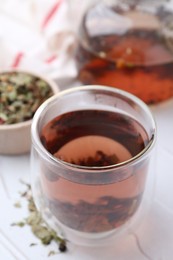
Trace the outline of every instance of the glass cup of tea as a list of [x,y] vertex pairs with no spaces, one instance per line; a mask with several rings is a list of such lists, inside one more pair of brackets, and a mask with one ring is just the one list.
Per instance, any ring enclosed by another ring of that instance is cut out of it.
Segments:
[[135,96],[122,90],[105,86],[89,86],[75,87],[61,92],[50,98],[41,105],[34,116],[32,126],[32,141],[31,164],[33,196],[37,207],[48,224],[59,232],[59,234],[72,243],[86,245],[99,245],[104,243],[109,239],[129,227],[144,208],[145,198],[152,199],[147,193],[151,171],[149,167],[156,137],[156,126],[152,115],[147,105]]

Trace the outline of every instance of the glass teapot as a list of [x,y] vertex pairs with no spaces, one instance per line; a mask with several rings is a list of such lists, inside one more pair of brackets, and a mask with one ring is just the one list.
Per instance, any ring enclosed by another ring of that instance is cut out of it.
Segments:
[[75,55],[75,59],[78,72],[77,78],[83,84],[92,84],[105,85],[119,88],[127,91],[137,96],[148,104],[156,103],[167,99],[173,96],[173,1],[147,0],[123,0],[115,1],[98,1],[87,9],[81,21],[78,33],[78,43]]

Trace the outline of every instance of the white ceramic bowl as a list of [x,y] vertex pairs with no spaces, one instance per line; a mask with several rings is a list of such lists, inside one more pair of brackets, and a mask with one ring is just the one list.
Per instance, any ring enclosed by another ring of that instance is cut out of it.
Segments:
[[[19,123],[12,124],[6,125],[0,125],[0,154],[7,155],[14,155],[26,153],[30,151],[31,143],[31,137],[30,132],[32,119],[30,120]],[[59,92],[59,88],[55,82],[51,80],[40,74],[34,73],[29,71],[19,70],[14,69],[12,70],[4,71],[0,72],[0,74],[5,72],[19,72],[24,73],[35,76],[47,82],[54,94],[58,92]]]

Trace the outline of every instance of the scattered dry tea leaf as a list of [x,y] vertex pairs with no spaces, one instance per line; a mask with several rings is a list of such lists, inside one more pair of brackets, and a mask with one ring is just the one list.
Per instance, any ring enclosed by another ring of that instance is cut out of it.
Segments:
[[36,246],[38,244],[34,243],[32,243],[31,242],[30,247]]
[[53,237],[51,232],[48,228],[41,225],[40,224],[38,225],[34,224],[36,225],[33,225],[31,226],[33,234],[38,238],[39,238],[44,245],[46,245],[50,244],[54,237]]
[[17,208],[21,208],[21,203],[19,202],[17,202],[13,205]]
[[41,216],[37,211],[33,212],[34,211],[30,212],[29,216],[26,218],[26,224],[30,225],[31,226],[39,225],[42,220]]
[[52,250],[48,253],[48,257],[51,256],[55,255],[56,254],[58,253]]
[[26,223],[24,221],[21,221],[13,223],[12,222],[11,226],[17,226],[21,227],[25,226]]

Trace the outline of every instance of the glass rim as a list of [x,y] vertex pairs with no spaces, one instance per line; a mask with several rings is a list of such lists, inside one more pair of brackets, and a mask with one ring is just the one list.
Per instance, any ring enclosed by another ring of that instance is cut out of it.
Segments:
[[[31,131],[32,143],[36,149],[36,150],[40,152],[45,159],[53,163],[58,163],[62,166],[78,170],[98,172],[108,170],[110,170],[125,166],[128,164],[134,163],[145,156],[150,152],[154,145],[156,140],[156,123],[152,114],[147,104],[146,104],[140,99],[134,95],[126,91],[117,88],[100,85],[86,85],[84,86],[80,86],[67,89],[55,94],[42,103],[36,112],[33,118],[31,126]],[[45,111],[47,107],[59,98],[72,93],[80,91],[86,91],[89,90],[102,90],[107,92],[112,93],[118,94],[132,101],[140,107],[150,119],[153,133],[148,143],[143,150],[131,158],[119,163],[106,166],[83,166],[66,162],[53,156],[43,145],[40,138],[38,131],[38,123],[41,115],[43,111]]]

